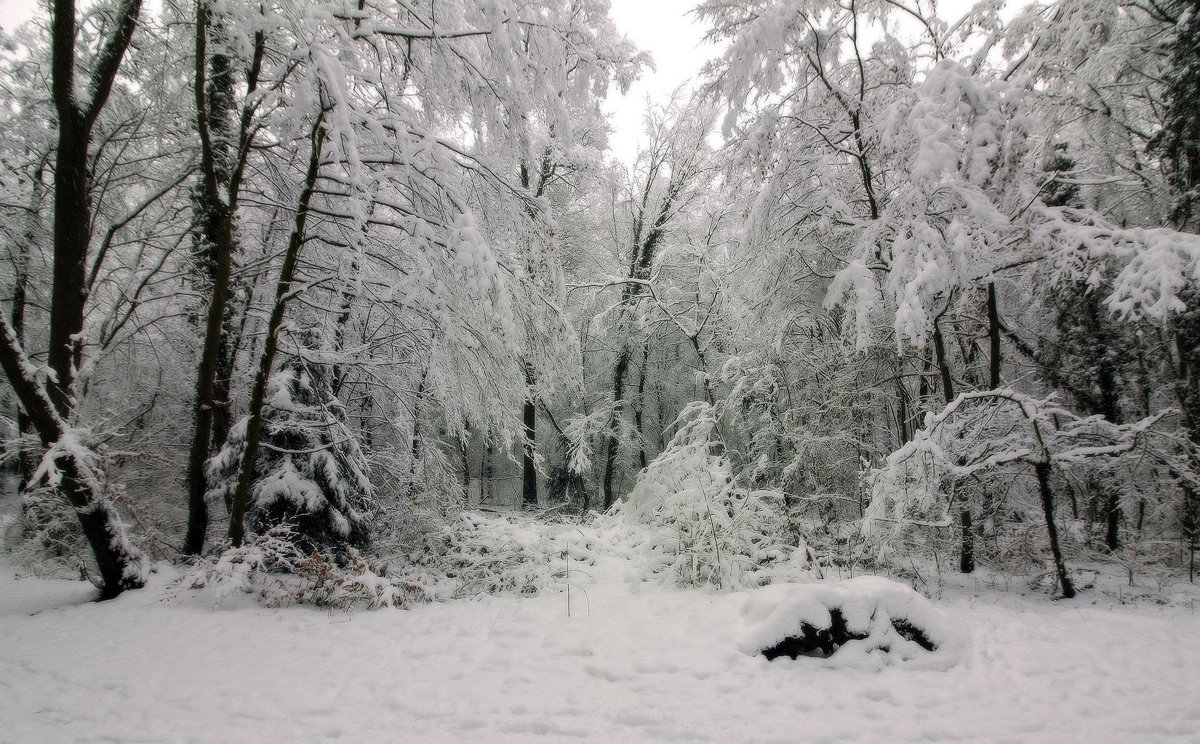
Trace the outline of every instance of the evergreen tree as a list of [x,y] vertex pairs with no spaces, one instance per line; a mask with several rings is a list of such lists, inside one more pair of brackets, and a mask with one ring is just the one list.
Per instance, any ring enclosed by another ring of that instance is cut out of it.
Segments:
[[[249,519],[252,531],[261,534],[284,522],[294,529],[301,549],[343,551],[348,547],[364,547],[369,541],[368,516],[375,504],[374,489],[369,479],[367,462],[347,418],[343,404],[333,395],[331,384],[332,366],[312,359],[319,356],[319,331],[311,330],[304,334],[299,354],[271,376],[267,405],[264,411],[261,443],[254,466]],[[236,425],[222,451],[209,462],[209,480],[215,484],[208,498],[223,498],[233,491],[245,446],[246,420]]]
[[1162,128],[1151,142],[1151,149],[1161,156],[1168,181],[1176,195],[1171,218],[1179,229],[1196,230],[1196,209],[1200,202],[1200,0],[1183,0],[1175,5],[1180,11],[1173,36],[1170,65],[1166,74],[1165,109]]

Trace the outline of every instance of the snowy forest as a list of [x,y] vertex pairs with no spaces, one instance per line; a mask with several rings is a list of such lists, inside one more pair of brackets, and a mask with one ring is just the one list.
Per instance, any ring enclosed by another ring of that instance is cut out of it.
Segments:
[[[0,414],[3,543],[10,598],[47,586],[84,588],[93,608],[116,627],[167,597],[205,613],[233,603],[262,640],[266,614],[399,607],[411,613],[356,613],[356,644],[396,622],[464,628],[493,612],[531,613],[511,644],[534,644],[543,615],[495,599],[565,597],[566,617],[605,617],[606,575],[680,598],[621,615],[640,628],[721,627],[673,665],[696,673],[682,689],[703,704],[708,647],[735,624],[756,652],[787,635],[769,622],[787,606],[804,616],[810,645],[776,647],[793,658],[875,638],[869,651],[915,658],[940,646],[965,649],[966,605],[948,622],[923,597],[1032,592],[1042,608],[1124,603],[1128,594],[1195,611],[1200,514],[1200,3],[1196,0],[1056,0],[936,4],[936,0],[702,0],[688,14],[715,53],[669,100],[646,104],[636,159],[616,158],[606,103],[655,67],[602,0],[47,0],[31,22],[0,28]],[[1179,730],[1126,728],[1123,740],[1183,741],[1200,727],[1200,708],[1167,695],[1145,703]],[[489,741],[562,740],[572,729],[542,720]],[[850,598],[866,594],[899,619],[877,634]],[[645,741],[698,740],[678,710]],[[582,670],[613,685],[632,672],[605,667],[613,641]],[[1001,656],[1002,643],[976,629],[976,652],[971,670]],[[2,718],[34,725],[30,686]],[[778,697],[748,658],[740,688]],[[1113,652],[1151,625],[1093,639]],[[1137,646],[1137,657],[1167,667],[1176,651]],[[543,641],[566,657],[578,651],[564,631]],[[920,738],[969,739],[951,723]],[[616,713],[597,741],[624,741]],[[668,624],[667,602],[696,603]],[[1100,620],[1061,632],[1090,638]]]
[[637,160],[628,166],[609,156],[602,100],[653,64],[616,27],[603,0],[266,3],[216,0],[142,7],[139,2],[53,3],[48,17],[4,32],[0,189],[4,465],[20,495],[19,517],[5,528],[23,561],[85,575],[109,597],[143,584],[149,560],[211,560],[258,544],[351,577],[380,558],[399,567],[453,557],[475,510],[527,510],[553,521],[610,518],[651,526],[664,567],[685,585],[760,585],[779,567],[902,566],[934,556],[951,570],[1050,561],[1059,593],[1073,595],[1070,559],[1165,565],[1192,581],[1200,500],[1200,6],[1181,0],[1065,0],[1019,8],[987,1],[950,21],[926,1],[703,2],[692,12],[722,50],[667,105],[649,107]]

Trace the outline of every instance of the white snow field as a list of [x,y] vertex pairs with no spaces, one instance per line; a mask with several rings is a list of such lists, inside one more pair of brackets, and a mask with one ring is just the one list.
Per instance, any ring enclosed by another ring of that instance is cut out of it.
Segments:
[[1014,742],[1200,742],[1200,619],[1190,605],[1122,607],[1105,595],[1089,592],[1070,602],[998,592],[937,602],[939,638],[960,633],[951,667],[941,670],[920,664],[834,664],[815,658],[767,660],[738,650],[764,631],[764,620],[789,603],[795,606],[843,589],[774,587],[748,594],[674,590],[627,580],[630,568],[617,561],[595,566],[589,584],[572,589],[570,617],[565,593],[459,600],[398,610],[330,612],[305,607],[263,608],[248,598],[215,609],[206,595],[182,591],[168,566],[160,567],[152,586],[97,605],[88,584],[25,578],[5,562],[0,568],[0,741],[15,744],[46,742],[736,742]]

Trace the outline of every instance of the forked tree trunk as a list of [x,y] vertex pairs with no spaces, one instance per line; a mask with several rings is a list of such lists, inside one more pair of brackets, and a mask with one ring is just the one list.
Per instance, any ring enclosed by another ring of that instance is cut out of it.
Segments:
[[[101,580],[101,599],[144,585],[144,559],[127,542],[121,522],[105,493],[103,479],[89,451],[76,438],[69,423],[75,407],[75,377],[81,357],[87,296],[86,268],[91,236],[91,195],[89,189],[90,142],[94,125],[107,101],[136,24],[141,0],[125,0],[115,10],[108,35],[95,56],[86,86],[77,86],[75,0],[54,0],[51,10],[51,92],[58,120],[58,136],[54,170],[53,260],[48,365],[53,374],[43,387],[8,318],[0,314],[0,364],[43,446],[55,452],[54,465],[60,477],[56,488],[73,508],[98,564]],[[80,90],[86,90],[91,100],[80,100]]]
[[203,550],[209,519],[206,499],[207,481],[205,470],[210,450],[215,406],[215,380],[232,265],[233,235],[233,216],[228,204],[219,193],[222,184],[219,179],[209,114],[209,87],[206,83],[206,69],[209,63],[206,50],[209,13],[207,0],[199,0],[196,10],[194,90],[198,131],[201,147],[201,182],[197,200],[203,247],[201,254],[209,257],[211,292],[200,359],[197,371],[194,410],[193,433],[188,463],[188,522],[183,549],[184,554],[197,555]]
[[[212,448],[223,444],[229,432],[232,417],[230,398],[232,370],[241,334],[233,329],[245,322],[235,317],[234,307],[228,300],[233,290],[232,273],[235,245],[234,222],[241,179],[253,133],[250,127],[251,109],[243,109],[238,132],[231,132],[233,97],[232,64],[223,53],[208,54],[208,33],[213,21],[209,0],[198,0],[195,19],[194,94],[197,130],[200,146],[200,182],[195,195],[203,264],[211,296],[207,312],[195,386],[193,427],[188,460],[188,522],[183,548],[184,554],[197,555],[204,549],[209,519],[206,495],[208,488],[206,465]],[[254,54],[247,79],[248,97],[255,91],[264,48],[262,33],[255,36]]]

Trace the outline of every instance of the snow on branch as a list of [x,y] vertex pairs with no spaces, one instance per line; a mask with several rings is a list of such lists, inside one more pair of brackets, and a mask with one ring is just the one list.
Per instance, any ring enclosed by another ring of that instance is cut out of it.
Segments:
[[1164,411],[1130,424],[1117,424],[1098,416],[1079,417],[1050,398],[1038,399],[1010,389],[962,393],[940,412],[928,414],[924,425],[905,446],[888,456],[885,465],[869,475],[871,502],[864,517],[863,532],[867,535],[878,534],[880,523],[892,524],[897,532],[907,526],[922,524],[951,525],[949,511],[956,498],[955,485],[967,478],[1000,471],[1007,466],[1017,464],[1060,466],[1085,465],[1098,458],[1117,459],[1148,443],[1148,434],[1172,411]]

